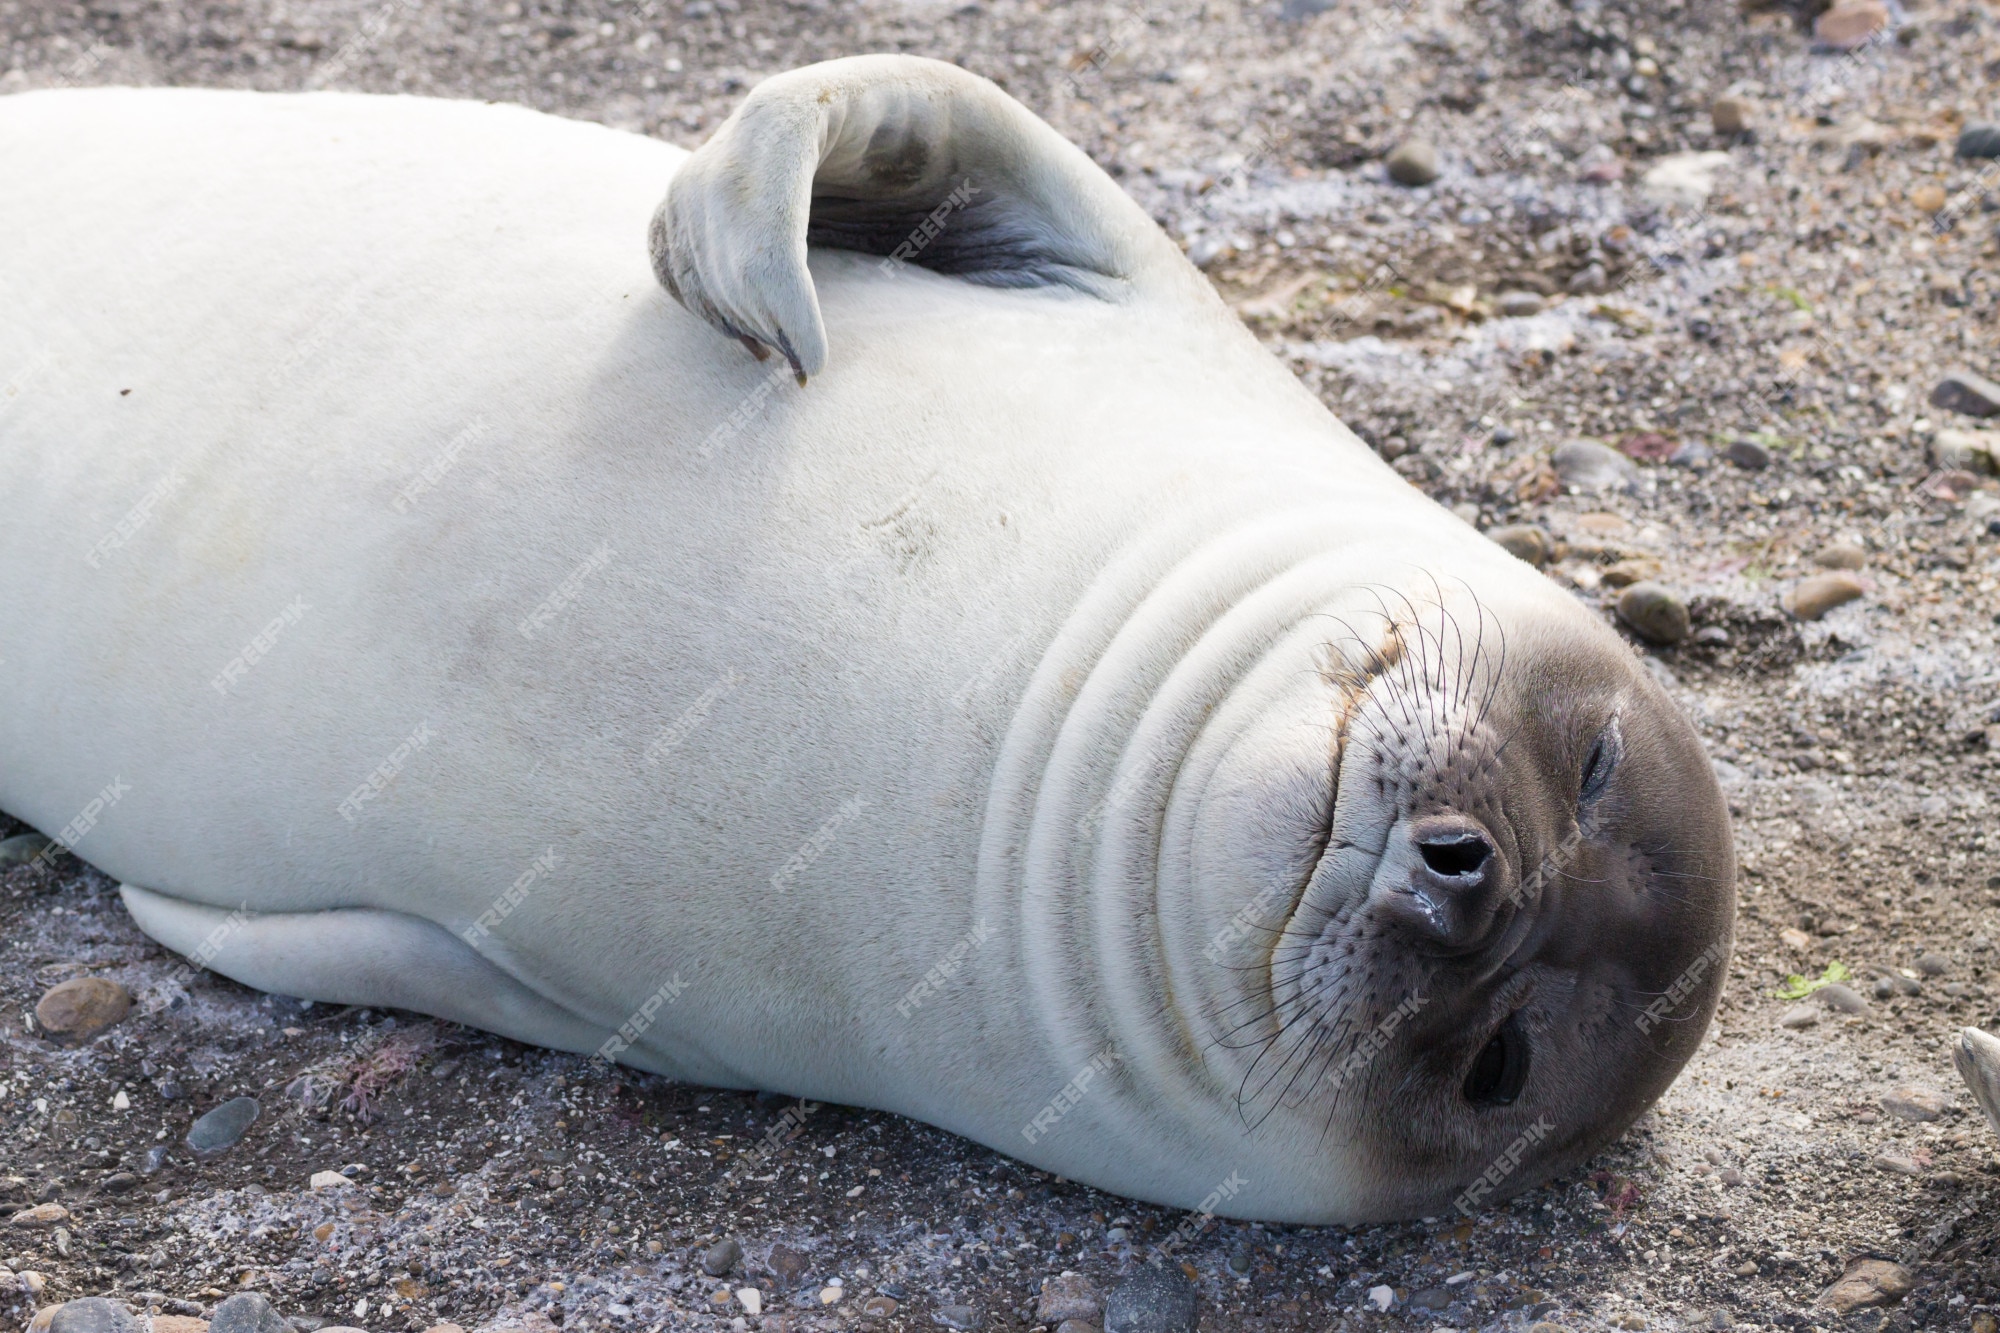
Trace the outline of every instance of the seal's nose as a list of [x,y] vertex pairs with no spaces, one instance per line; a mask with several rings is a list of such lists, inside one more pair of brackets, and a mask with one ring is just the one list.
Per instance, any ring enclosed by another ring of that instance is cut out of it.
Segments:
[[1429,816],[1407,824],[1403,855],[1391,858],[1407,867],[1407,879],[1400,875],[1391,909],[1412,932],[1450,950],[1476,946],[1486,933],[1500,904],[1504,866],[1492,837],[1483,825],[1463,815]]

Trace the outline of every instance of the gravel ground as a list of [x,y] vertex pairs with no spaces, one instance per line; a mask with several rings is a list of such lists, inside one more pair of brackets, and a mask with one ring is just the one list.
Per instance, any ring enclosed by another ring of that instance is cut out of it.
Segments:
[[[1638,601],[1687,607],[1694,633],[1667,648],[1632,640],[1702,729],[1738,819],[1743,907],[1728,993],[1707,1044],[1657,1109],[1588,1169],[1481,1215],[1348,1231],[1208,1221],[1095,1193],[925,1127],[874,1112],[683,1088],[403,1015],[303,1006],[194,972],[138,935],[103,876],[66,857],[0,879],[0,1264],[18,1274],[0,1328],[70,1297],[105,1294],[167,1314],[202,1316],[231,1291],[263,1291],[302,1327],[563,1329],[1033,1327],[1042,1280],[1070,1271],[1103,1292],[1163,1247],[1196,1287],[1204,1329],[1677,1328],[1994,1329],[2000,1302],[2000,1145],[1953,1075],[1945,1043],[1959,1024],[1995,1024],[2000,860],[1990,831],[2000,765],[2000,494],[1955,431],[1981,424],[1929,400],[1947,371],[2000,372],[2000,167],[1952,156],[1961,125],[2000,114],[2000,18],[1982,2],[1891,7],[1888,33],[1853,55],[1814,48],[1810,8],[1743,12],[1718,0],[1359,4],[1046,6],[1035,0],[555,0],[503,3],[92,0],[86,6],[0,0],[0,93],[69,82],[388,90],[515,101],[695,145],[762,75],[838,54],[894,49],[948,58],[997,80],[1091,152],[1185,244],[1266,343],[1409,478],[1484,528],[1537,528],[1550,575],[1612,619],[1619,586],[1644,579]],[[48,987],[90,974],[121,983],[138,1003],[90,1044],[58,1044],[28,1018]],[[1874,1258],[1907,1268],[1908,1295],[1844,1315],[1815,1302],[1851,1265]],[[239,1143],[202,1161],[183,1142],[193,1117],[244,1094],[263,1108]],[[1845,966],[1858,1012],[1777,994],[1789,974],[1820,975]],[[1439,146],[1434,183],[1392,184],[1383,159],[1414,137]],[[1805,611],[1829,568],[1861,594],[1814,620]],[[1627,470],[1558,445],[1583,436],[1623,448]],[[710,1247],[734,1237],[742,1252],[726,1277],[703,1271]],[[1718,133],[1711,105],[1740,97],[1748,128]]]

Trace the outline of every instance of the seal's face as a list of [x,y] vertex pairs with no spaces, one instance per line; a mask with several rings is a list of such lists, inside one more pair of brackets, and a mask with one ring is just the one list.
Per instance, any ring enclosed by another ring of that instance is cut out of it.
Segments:
[[1736,873],[1725,804],[1695,733],[1625,645],[1586,617],[1509,615],[1504,645],[1477,604],[1387,618],[1384,634],[1330,675],[1341,706],[1334,801],[1324,850],[1272,958],[1273,993],[1282,1026],[1268,1060],[1282,1060],[1310,1032],[1315,1065],[1283,1085],[1324,1108],[1330,1148],[1349,1156],[1364,1214],[1385,1217],[1481,1208],[1580,1162],[1623,1131],[1667,1086],[1701,1041],[1727,969]]

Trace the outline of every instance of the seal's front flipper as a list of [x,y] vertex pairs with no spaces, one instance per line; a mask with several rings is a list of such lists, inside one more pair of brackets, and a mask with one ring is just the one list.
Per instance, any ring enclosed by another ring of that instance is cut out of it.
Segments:
[[1962,1030],[1954,1047],[1954,1062],[1996,1133],[2000,1133],[2000,1040],[1978,1029],[1969,1027]]
[[[267,914],[232,913],[125,884],[120,888],[124,903],[144,933],[195,962],[256,989],[318,1001],[413,1010],[538,1045],[581,1053],[597,1050],[608,1034],[546,1000],[481,956],[465,942],[431,921],[397,912],[366,908]],[[624,1061],[650,1067],[641,1058]]]
[[1109,299],[1157,290],[1207,293],[1206,284],[1145,212],[1076,147],[990,82],[944,62],[880,54],[826,62],[768,78],[676,173],[651,225],[651,255],[658,280],[689,310],[733,336],[779,349],[803,382],[826,364],[826,336],[806,260],[807,244],[860,251],[999,286],[1066,285]]

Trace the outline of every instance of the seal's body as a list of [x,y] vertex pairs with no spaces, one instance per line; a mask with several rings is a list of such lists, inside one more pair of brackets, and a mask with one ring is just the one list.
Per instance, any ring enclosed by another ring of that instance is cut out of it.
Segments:
[[[1082,1181],[1172,1204],[1270,1219],[1349,1220],[1434,1209],[1506,1159],[1505,1193],[1582,1158],[1649,1104],[1692,1051],[1720,983],[1733,880],[1725,817],[1696,742],[1615,635],[1387,470],[1268,357],[1109,182],[996,89],[926,62],[872,58],[773,80],[702,154],[511,108],[394,98],[123,90],[29,94],[1,101],[0,310],[0,802],[118,878],[148,933],[247,984],[317,999],[402,1006],[685,1079],[881,1107],[935,1122]],[[711,324],[785,356],[758,362]]]

